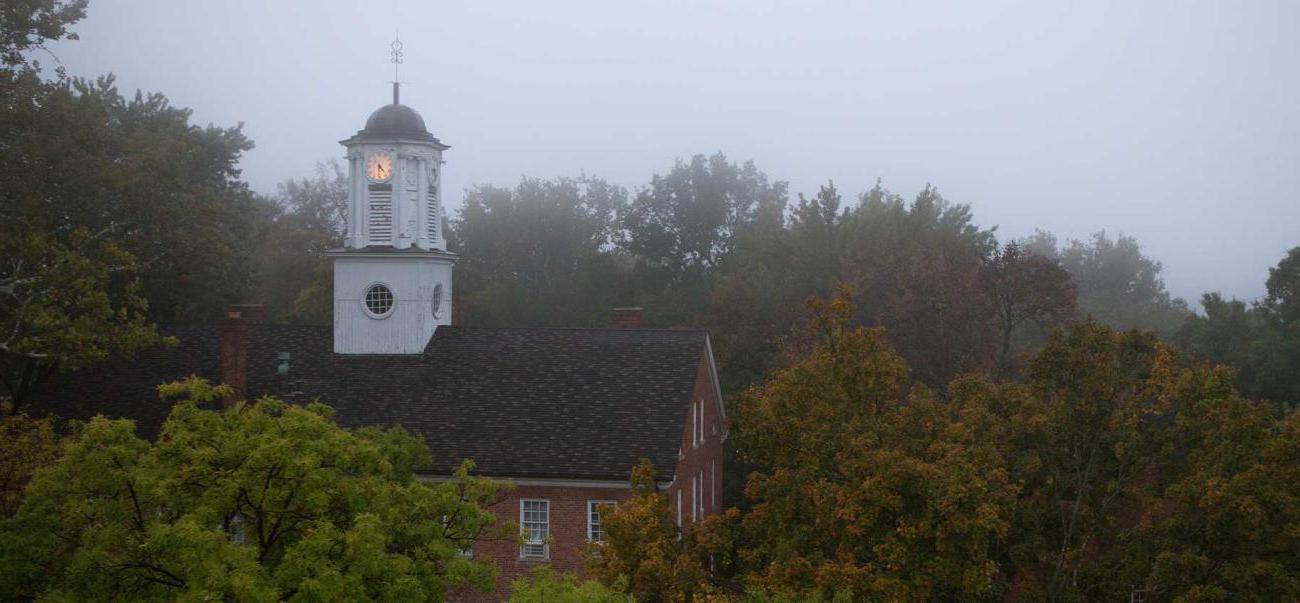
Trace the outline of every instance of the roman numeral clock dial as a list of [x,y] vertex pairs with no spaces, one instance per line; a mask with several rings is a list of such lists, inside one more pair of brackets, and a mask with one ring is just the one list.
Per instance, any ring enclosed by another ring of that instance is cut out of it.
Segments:
[[388,181],[392,174],[392,154],[379,152],[380,153],[373,153],[367,158],[366,167],[367,176],[373,181],[380,182]]

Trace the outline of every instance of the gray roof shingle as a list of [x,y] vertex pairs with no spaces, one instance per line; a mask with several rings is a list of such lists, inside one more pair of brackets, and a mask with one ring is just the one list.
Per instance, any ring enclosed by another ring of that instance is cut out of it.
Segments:
[[[702,331],[439,327],[421,355],[334,355],[331,327],[255,324],[249,348],[248,395],[273,394],[293,403],[317,399],[335,408],[337,421],[346,427],[399,424],[424,438],[433,456],[432,473],[447,473],[466,457],[476,461],[476,473],[499,476],[586,479],[625,479],[639,458],[650,458],[665,476],[674,468],[687,410],[707,341]],[[120,362],[74,373],[40,394],[34,406],[71,418],[85,418],[97,412],[136,419],[143,436],[153,436],[168,410],[154,393],[155,385],[192,374],[219,380],[220,325],[161,327],[182,342],[175,348],[145,352],[132,362]],[[291,354],[288,375],[276,374],[280,352]]]

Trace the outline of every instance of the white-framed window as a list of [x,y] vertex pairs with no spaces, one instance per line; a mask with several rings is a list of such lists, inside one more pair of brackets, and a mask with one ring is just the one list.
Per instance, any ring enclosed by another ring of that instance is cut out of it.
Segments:
[[390,287],[386,283],[377,282],[369,285],[363,293],[363,307],[368,315],[377,319],[385,318],[392,313],[395,303],[395,297]]
[[520,557],[527,559],[549,559],[549,548],[547,541],[549,534],[549,501],[545,499],[520,499],[520,525],[524,542],[520,551]]
[[697,416],[699,417],[698,426],[698,441],[702,444],[705,440],[705,426],[704,405],[704,401],[700,400],[698,403],[698,409]]
[[432,314],[434,318],[440,318],[443,299],[443,287],[442,283],[437,283],[433,289],[431,298]]
[[692,426],[692,448],[697,448],[699,443],[698,436],[698,428],[699,418],[696,405],[693,401],[690,413],[692,421],[691,428]]
[[698,478],[698,482],[700,487],[700,493],[698,501],[699,513],[700,517],[705,517],[704,488],[704,472],[701,468]]
[[696,476],[692,476],[691,490],[692,494],[691,501],[691,513],[692,521],[694,522],[698,521],[697,508],[698,510],[697,480]]
[[617,505],[616,501],[606,500],[587,500],[587,511],[588,523],[587,527],[588,539],[593,542],[604,542],[604,533],[602,527],[600,508],[602,506],[613,507]]
[[682,525],[682,493],[680,487],[677,491],[676,502],[676,522],[679,527],[683,526]]

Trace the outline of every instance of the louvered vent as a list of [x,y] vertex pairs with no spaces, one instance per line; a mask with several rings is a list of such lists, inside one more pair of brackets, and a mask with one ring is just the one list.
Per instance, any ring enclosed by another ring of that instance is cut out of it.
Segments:
[[370,244],[377,245],[391,245],[393,232],[393,208],[391,187],[387,186],[371,185],[369,192],[368,204],[369,210],[369,219],[368,223]]
[[436,244],[439,238],[440,217],[438,213],[437,186],[433,184],[431,182],[426,195],[426,225],[428,236],[430,242]]

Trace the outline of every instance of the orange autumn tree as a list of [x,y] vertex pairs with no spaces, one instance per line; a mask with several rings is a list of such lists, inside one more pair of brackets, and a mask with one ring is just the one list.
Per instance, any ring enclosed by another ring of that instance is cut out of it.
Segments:
[[675,524],[667,496],[656,489],[656,468],[644,458],[632,471],[633,496],[613,509],[602,511],[603,542],[593,543],[588,556],[587,568],[590,576],[623,592],[636,595],[638,600],[657,601],[701,601],[720,600],[716,569],[720,563],[725,564],[733,545],[732,540],[737,512],[733,509],[722,515],[710,517],[684,532]]
[[761,469],[750,475],[745,489],[754,509],[742,520],[746,542],[739,551],[751,590],[761,589],[772,596],[805,599],[889,600],[964,600],[994,598],[1001,587],[996,548],[1008,532],[1017,493],[999,449],[990,442],[997,422],[984,404],[942,401],[922,385],[906,391],[907,366],[887,343],[881,330],[850,327],[852,307],[847,290],[831,302],[812,301],[811,351],[741,398],[736,413],[739,457]]
[[607,518],[610,537],[593,560],[593,576],[643,601],[1115,601],[1139,596],[1152,601],[1300,600],[1300,410],[1241,397],[1230,368],[1189,363],[1151,333],[1117,331],[1090,320],[1059,329],[1026,367],[1022,382],[993,383],[975,376],[958,377],[941,395],[910,381],[907,367],[878,330],[852,327],[850,298],[843,292],[834,300],[813,302],[809,335],[790,351],[791,364],[733,403],[733,440],[739,459],[755,469],[746,480],[747,512],[731,510],[680,534],[647,465],[637,469],[637,494]]

